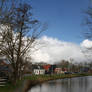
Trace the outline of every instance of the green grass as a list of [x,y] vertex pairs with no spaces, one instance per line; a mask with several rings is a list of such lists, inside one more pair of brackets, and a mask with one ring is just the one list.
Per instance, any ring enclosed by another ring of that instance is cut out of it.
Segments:
[[83,73],[79,74],[60,74],[46,75],[37,75],[27,76],[23,78],[26,80],[38,81],[36,80],[41,81],[47,81],[45,80],[49,81],[48,80],[61,79],[68,78],[77,77],[88,76],[92,76],[92,74],[87,74],[89,73],[84,74],[86,73]]

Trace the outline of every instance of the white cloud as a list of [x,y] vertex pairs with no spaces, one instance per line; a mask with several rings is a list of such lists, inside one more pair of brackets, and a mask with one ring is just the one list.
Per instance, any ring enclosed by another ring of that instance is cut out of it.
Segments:
[[87,39],[85,40],[81,43],[81,47],[84,54],[88,61],[92,62],[92,41]]
[[87,48],[92,48],[92,41],[91,41],[87,39],[85,40],[81,43],[81,45],[82,47]]
[[80,45],[79,47],[77,44],[76,44],[69,42],[61,41],[55,38],[47,37],[48,36],[43,36],[43,37],[39,39],[39,41],[41,44],[36,46],[36,48],[39,48],[41,45],[42,43],[42,47],[38,50],[32,54],[32,57],[35,62],[43,62],[52,63],[60,61],[63,59],[67,60],[71,60],[69,59],[72,58],[74,59],[74,62],[81,62],[86,60],[86,59],[82,52],[81,51]]

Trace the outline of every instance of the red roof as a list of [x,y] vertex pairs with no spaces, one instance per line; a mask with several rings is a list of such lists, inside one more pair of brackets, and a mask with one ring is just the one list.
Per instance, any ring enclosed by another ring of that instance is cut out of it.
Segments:
[[50,65],[43,65],[43,67],[46,71],[47,70],[52,66]]

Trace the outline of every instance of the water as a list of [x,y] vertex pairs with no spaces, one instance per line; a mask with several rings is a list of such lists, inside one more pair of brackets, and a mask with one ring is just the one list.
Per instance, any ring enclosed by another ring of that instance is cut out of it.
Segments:
[[87,76],[89,77],[80,77],[68,79],[63,79],[51,81],[44,83],[40,85],[38,85],[30,89],[28,92],[92,92],[92,76]]

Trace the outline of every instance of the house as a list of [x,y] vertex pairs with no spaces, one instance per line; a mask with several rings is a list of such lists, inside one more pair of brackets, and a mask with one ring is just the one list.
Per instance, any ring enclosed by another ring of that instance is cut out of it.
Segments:
[[43,65],[43,68],[47,71],[49,71],[49,68],[52,66],[48,64],[49,65]]
[[66,68],[55,68],[55,73],[58,74],[62,74],[68,71],[67,70]]
[[37,75],[44,75],[45,74],[45,70],[43,69],[34,69],[34,74]]
[[54,71],[56,67],[56,65],[44,64],[35,64],[31,66],[33,67],[32,68],[33,74],[39,75],[40,74],[54,74]]
[[58,74],[64,73],[64,71],[62,71],[62,68],[55,68],[55,73]]
[[55,72],[56,65],[51,65],[51,66],[49,70],[51,74],[54,74]]
[[33,74],[38,75],[44,75],[45,74],[45,70],[42,66],[38,65],[34,65],[32,66],[33,68]]
[[53,74],[56,67],[56,65],[52,65],[48,64],[47,65],[43,65],[43,67],[45,70],[45,74]]
[[45,74],[50,74],[51,73],[50,70],[51,65],[47,64],[48,65],[43,65],[43,67],[45,70]]

